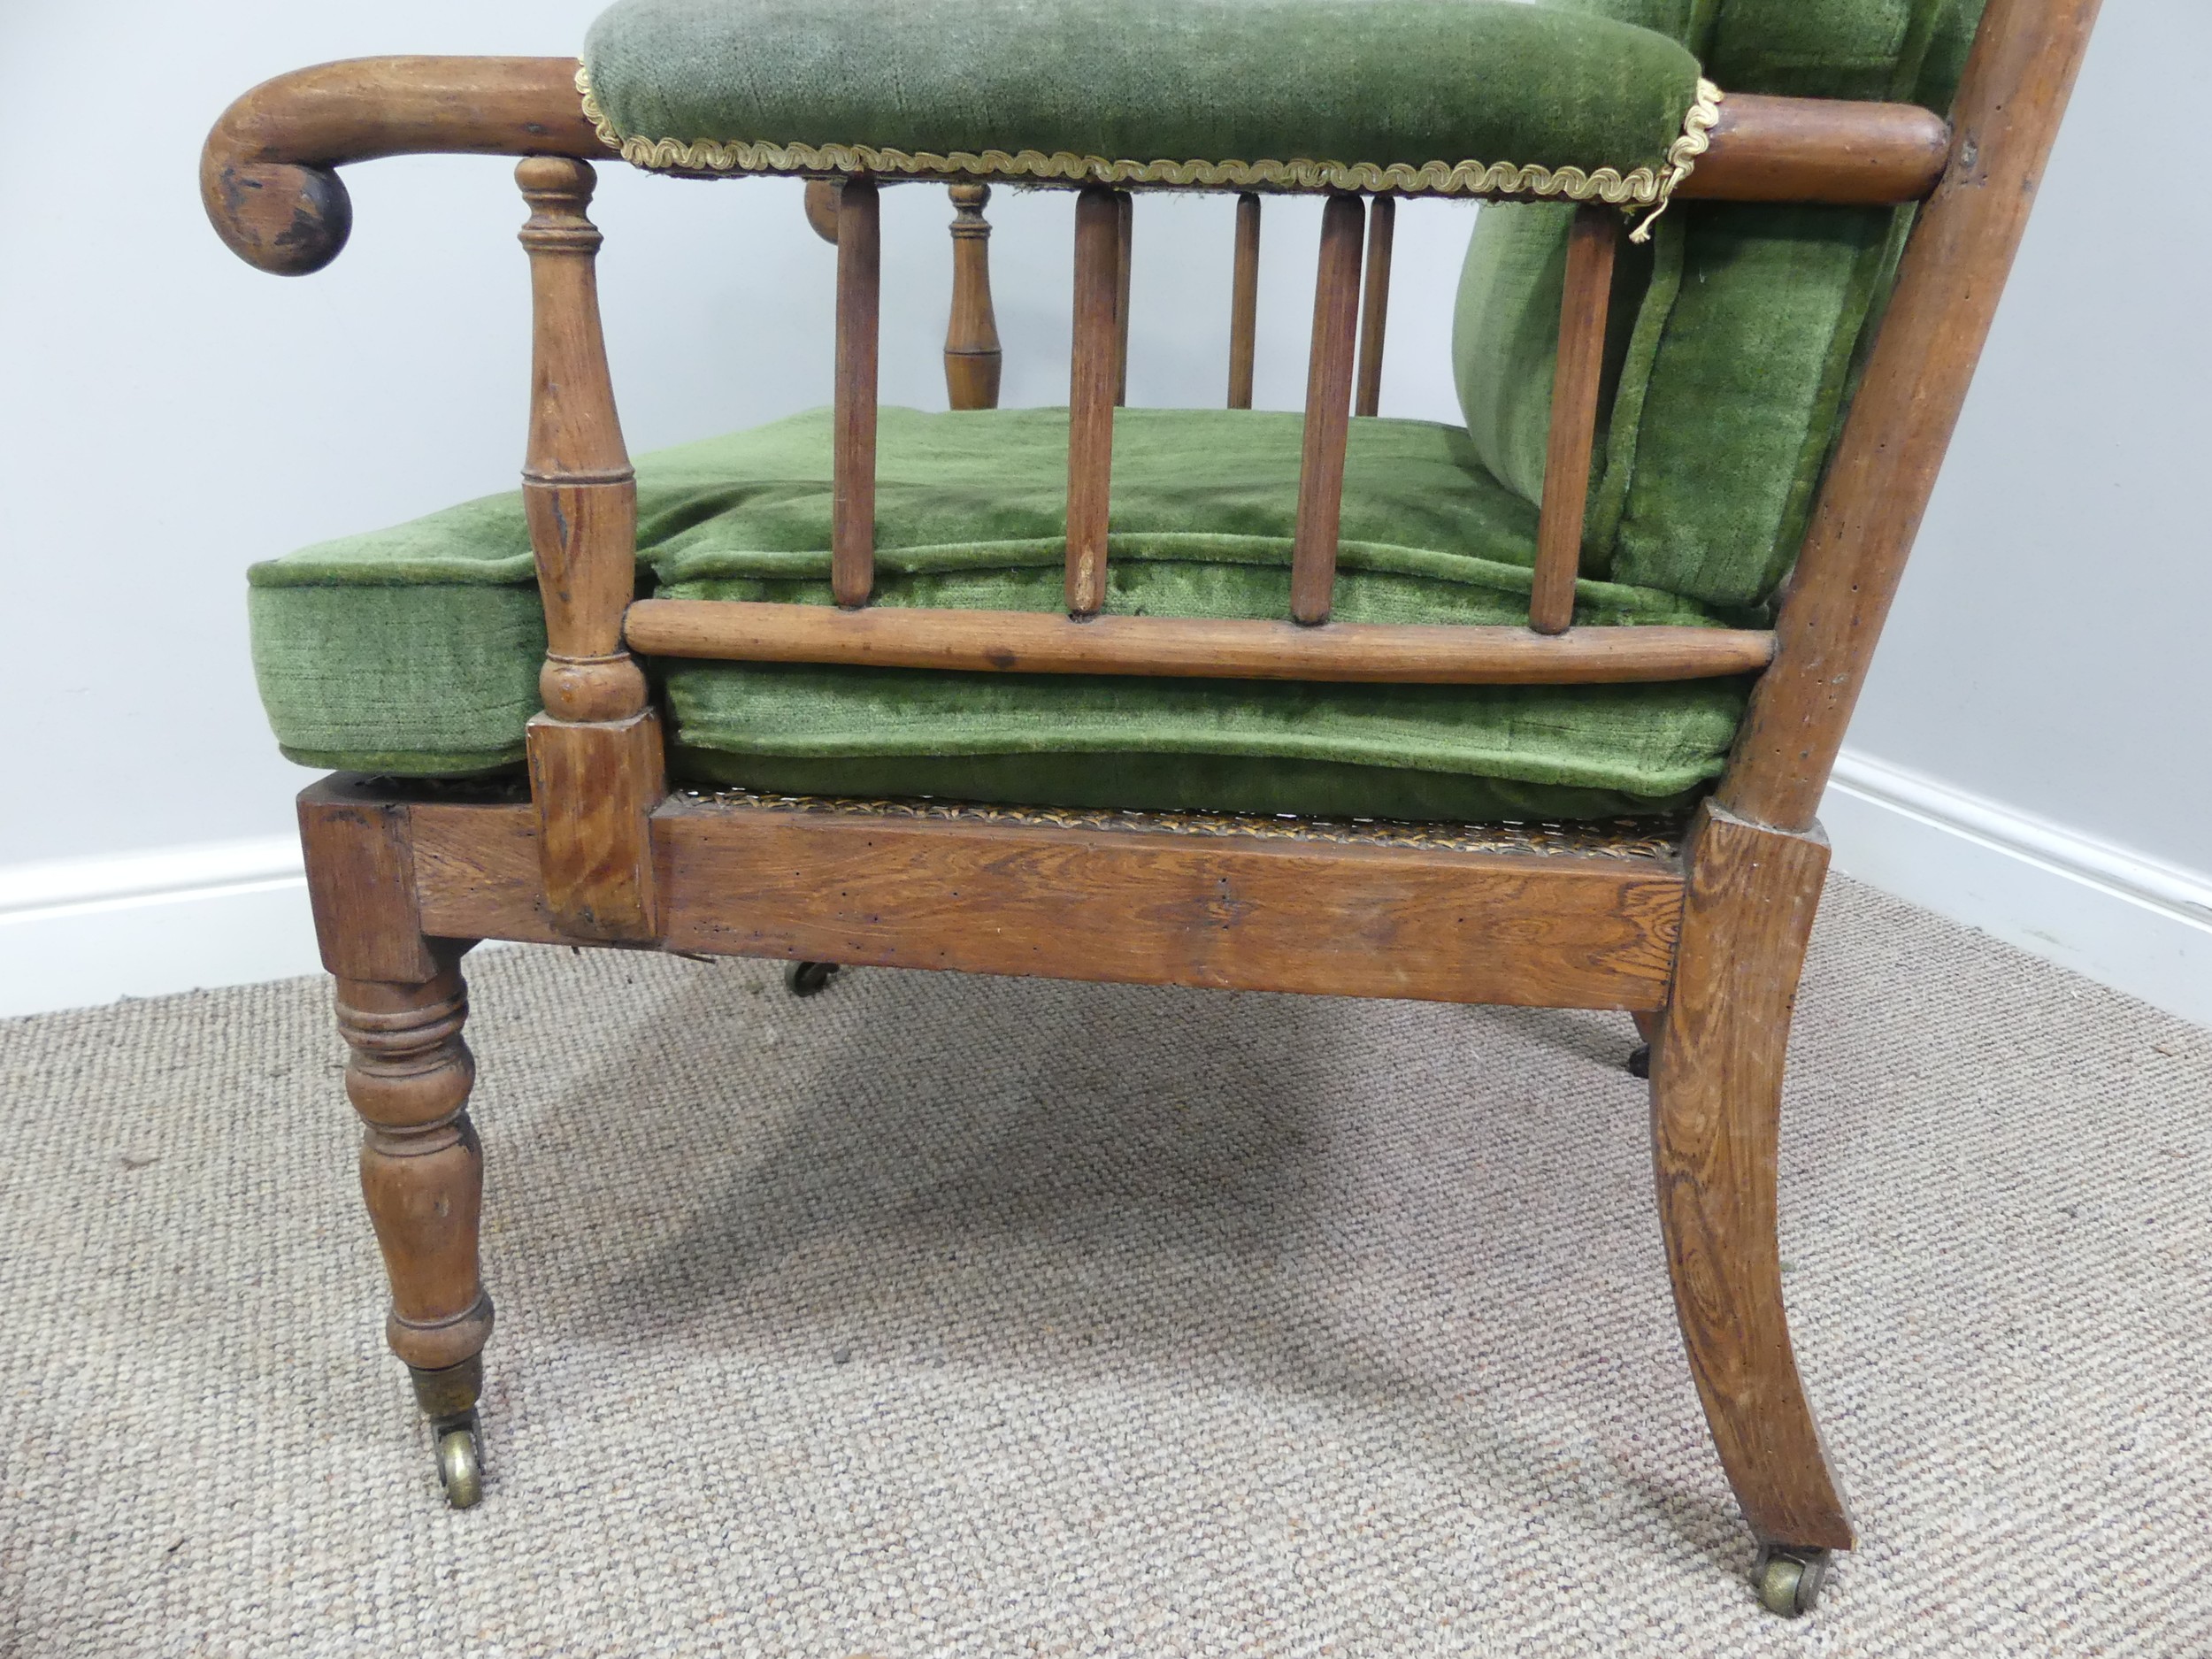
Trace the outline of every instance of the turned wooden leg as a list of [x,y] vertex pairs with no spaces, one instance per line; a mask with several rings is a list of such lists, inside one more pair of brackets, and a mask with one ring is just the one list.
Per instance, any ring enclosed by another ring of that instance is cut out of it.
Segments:
[[483,1348],[493,1327],[493,1305],[480,1281],[478,1246],[482,1180],[481,1151],[465,1109],[475,1070],[462,1033],[467,997],[454,948],[450,964],[427,983],[414,985],[340,979],[337,995],[338,1025],[352,1051],[346,1072],[347,1094],[366,1126],[359,1162],[364,1196],[383,1256],[393,1299],[386,1332],[390,1348],[411,1368],[419,1404],[432,1421],[446,1495],[456,1508],[471,1507],[480,1494],[474,1432]]
[[419,930],[406,805],[378,797],[349,779],[333,779],[312,787],[300,797],[300,814],[311,892],[324,960],[337,978],[336,1019],[350,1050],[345,1087],[366,1129],[360,1156],[361,1188],[383,1256],[392,1298],[386,1330],[388,1345],[411,1369],[419,1403],[432,1422],[442,1481],[452,1506],[467,1509],[480,1494],[474,1413],[481,1386],[480,1354],[493,1326],[493,1307],[480,1279],[478,1250],[482,1156],[466,1110],[475,1065],[462,1035],[468,1004],[459,961],[472,941],[428,939]]
[[1694,1375],[1723,1466],[1762,1548],[1755,1572],[1762,1599],[1778,1612],[1804,1612],[1816,1595],[1829,1550],[1852,1548],[1854,1532],[1800,1381],[1784,1310],[1777,1230],[1778,1138],[1782,1077],[1792,1004],[1829,856],[1824,837],[1768,831],[1707,803],[1686,846],[1688,878],[1678,967],[1670,1005],[1659,1018],[1652,1058],[1653,1132],[1658,1202],[1678,1314]]

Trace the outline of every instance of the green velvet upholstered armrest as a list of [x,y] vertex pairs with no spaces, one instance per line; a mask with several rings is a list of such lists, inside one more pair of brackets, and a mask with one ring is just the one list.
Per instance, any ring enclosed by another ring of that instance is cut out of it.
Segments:
[[1713,119],[1695,58],[1674,39],[1630,24],[1498,0],[619,0],[592,27],[585,54],[587,86],[603,136],[638,165],[683,173],[844,171],[1261,188],[1390,188],[1457,194],[1557,196],[1647,204],[1660,202]]

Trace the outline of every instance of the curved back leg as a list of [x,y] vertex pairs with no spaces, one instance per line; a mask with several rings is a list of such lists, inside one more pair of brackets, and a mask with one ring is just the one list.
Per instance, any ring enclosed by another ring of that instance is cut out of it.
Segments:
[[1791,1595],[1809,1605],[1824,1550],[1851,1548],[1854,1530],[1799,1378],[1783,1304],[1777,1230],[1778,1133],[1785,1054],[1795,989],[1830,855],[1824,837],[1754,826],[1708,802],[1686,846],[1689,875],[1671,1002],[1658,1018],[1651,1064],[1654,1152],[1659,1207],[1678,1321],[1716,1447],[1743,1511],[1762,1545],[1762,1570],[1777,1552],[1807,1569]]

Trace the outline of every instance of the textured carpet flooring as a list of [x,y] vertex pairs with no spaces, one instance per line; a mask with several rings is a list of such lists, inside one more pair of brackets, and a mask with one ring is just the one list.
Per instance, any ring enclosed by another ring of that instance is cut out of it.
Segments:
[[703,1654],[802,1655],[2211,1654],[2212,1036],[1847,883],[1829,895],[1802,1002],[1786,1123],[1783,1240],[1801,1358],[1866,1535],[1812,1619],[1790,1626],[1758,1612],[1741,1578],[1750,1548],[1708,1443],[1674,1332],[1648,1190],[1642,1088],[1622,1072],[1625,1018],[858,972],[810,1003],[787,999],[769,966],[515,950],[475,959],[478,1114],[491,1164],[486,1255],[501,1320],[490,1357],[485,1503],[446,1513],[399,1366],[380,1350],[381,1275],[358,1202],[323,984],[221,991],[0,1025],[0,1652],[12,1655]]

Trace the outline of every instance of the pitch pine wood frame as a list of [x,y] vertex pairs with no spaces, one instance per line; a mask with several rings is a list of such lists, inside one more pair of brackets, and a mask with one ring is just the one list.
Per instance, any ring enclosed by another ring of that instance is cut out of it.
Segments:
[[[1200,622],[1102,617],[1112,409],[1125,395],[1130,197],[1099,187],[1079,191],[1066,617],[871,610],[879,185],[864,176],[813,185],[808,214],[839,250],[834,584],[841,608],[632,600],[635,497],[599,330],[588,162],[607,154],[578,109],[571,60],[386,58],[325,65],[265,83],[226,112],[205,147],[203,196],[224,240],[262,270],[303,274],[335,257],[351,225],[339,165],[426,151],[518,156],[537,319],[526,493],[549,635],[526,795],[332,777],[303,793],[299,809],[319,933],[352,1056],[346,1086],[365,1125],[362,1185],[392,1285],[389,1340],[441,1430],[471,1426],[493,1310],[477,1265],[481,1156],[470,1121],[461,954],[487,937],[1137,982],[1627,1010],[1648,1039],[1656,1194],[1681,1331],[1718,1454],[1761,1548],[1762,1594],[1780,1611],[1801,1611],[1854,1530],[1797,1373],[1784,1310],[1775,1229],[1779,1090],[1791,1006],[1829,855],[1814,814],[1958,414],[2085,48],[2099,0],[1990,0],[1952,121],[1903,106],[1731,96],[1686,198],[1924,204],[1773,633],[1570,626],[1616,215],[1585,209],[1572,239],[1529,628],[1358,627],[1328,622],[1347,419],[1376,408],[1394,204],[1337,195],[1325,206],[1290,619]],[[1676,846],[1624,855],[1211,833],[1009,813],[913,815],[670,793],[657,712],[631,653],[1017,671],[1463,682],[1639,680],[1760,672],[1727,774]],[[946,363],[956,404],[994,404],[1000,362],[986,265],[987,187],[954,184],[956,293]],[[1228,403],[1250,405],[1261,204],[1239,198]]]

